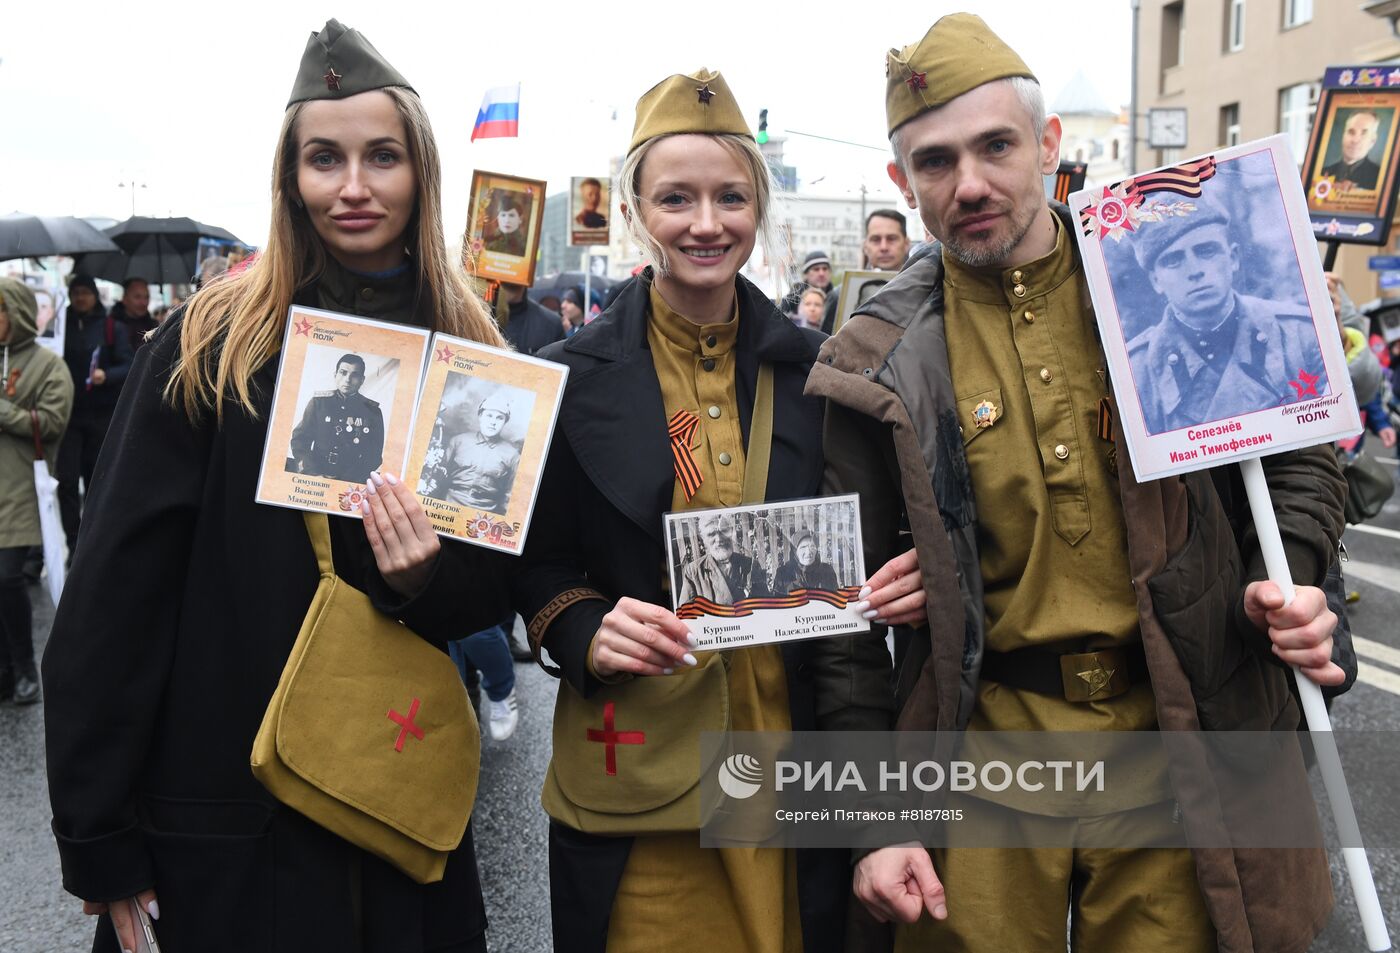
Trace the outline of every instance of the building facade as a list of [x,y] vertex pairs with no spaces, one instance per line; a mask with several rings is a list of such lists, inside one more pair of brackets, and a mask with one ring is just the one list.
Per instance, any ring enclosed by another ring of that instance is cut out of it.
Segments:
[[[1288,135],[1297,163],[1302,163],[1318,98],[1321,77],[1328,66],[1400,62],[1400,41],[1392,21],[1400,12],[1400,0],[1140,0],[1137,31],[1137,117],[1136,170],[1144,170],[1223,147],[1283,132]],[[1370,254],[1395,254],[1374,246],[1344,245],[1336,265],[1355,301],[1374,299],[1379,290],[1376,274],[1366,268]],[[1147,110],[1168,107],[1187,109],[1187,143],[1184,149],[1150,149],[1147,144]],[[1394,250],[1399,229],[1392,228],[1390,247]]]

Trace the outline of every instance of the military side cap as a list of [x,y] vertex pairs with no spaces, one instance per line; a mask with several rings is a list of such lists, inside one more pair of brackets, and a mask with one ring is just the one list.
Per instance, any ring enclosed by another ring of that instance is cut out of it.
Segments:
[[662,135],[695,133],[712,135],[731,134],[753,136],[734,97],[721,74],[703,68],[693,75],[676,74],[660,82],[640,98],[637,104],[634,130],[628,149],[629,153],[646,141]]
[[1182,237],[1199,228],[1214,224],[1229,228],[1230,220],[1226,211],[1213,201],[1201,197],[1192,200],[1196,210],[1184,214],[1162,218],[1158,221],[1140,223],[1132,240],[1134,254],[1140,266],[1146,271],[1150,271],[1161,254]]
[[941,17],[918,43],[888,52],[886,65],[887,83],[886,103],[888,132],[892,134],[898,127],[921,113],[938,107],[988,82],[1013,77],[1036,78],[1025,62],[988,27],[980,17],[965,12]]
[[329,19],[321,31],[312,33],[304,51],[288,104],[320,99],[342,99],[365,92],[390,87],[400,87],[416,93],[408,82],[374,47],[364,36],[354,29],[347,28],[334,19]]

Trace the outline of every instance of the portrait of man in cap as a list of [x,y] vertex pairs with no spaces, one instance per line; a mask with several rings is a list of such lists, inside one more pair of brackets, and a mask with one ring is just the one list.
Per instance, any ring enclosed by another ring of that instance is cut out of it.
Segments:
[[366,359],[358,353],[345,353],[336,360],[332,389],[315,392],[306,404],[299,423],[292,433],[286,471],[353,482],[364,483],[382,463],[385,429],[380,403],[359,393],[366,380]]
[[1320,175],[1334,178],[1334,187],[1342,191],[1358,190],[1371,191],[1377,188],[1380,176],[1380,167],[1374,155],[1375,146],[1380,139],[1383,113],[1387,130],[1394,110],[1389,108],[1338,109],[1327,151],[1327,155],[1338,154],[1337,159],[1323,168]]
[[473,378],[454,372],[449,374],[437,416],[441,433],[441,454],[429,453],[431,471],[423,474],[430,487],[425,494],[501,516],[507,513],[522,454],[515,436],[522,433],[530,418],[535,398],[530,390]]
[[587,177],[577,183],[577,211],[573,218],[576,227],[591,230],[606,229],[608,224],[607,214],[604,207],[604,190],[600,179]]
[[531,197],[520,192],[508,189],[495,189],[492,196],[490,211],[484,232],[486,250],[519,257],[524,256],[526,252],[531,208]]
[[[1326,373],[1311,314],[1305,305],[1289,300],[1272,300],[1241,293],[1236,289],[1245,262],[1226,207],[1207,195],[1188,203],[1177,203],[1181,214],[1138,224],[1136,232],[1128,237],[1137,266],[1164,304],[1159,321],[1128,341],[1129,358],[1148,433],[1158,434],[1269,408],[1326,394]],[[1141,280],[1134,276],[1116,276],[1121,281]]]

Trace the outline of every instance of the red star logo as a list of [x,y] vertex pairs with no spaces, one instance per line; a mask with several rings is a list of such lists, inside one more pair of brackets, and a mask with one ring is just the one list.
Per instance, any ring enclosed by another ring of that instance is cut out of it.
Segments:
[[700,87],[696,88],[699,104],[708,105],[713,97],[716,95],[710,88],[707,83]]
[[1299,401],[1306,396],[1319,397],[1315,384],[1320,380],[1320,375],[1310,375],[1303,369],[1299,369],[1299,379],[1288,382],[1296,390],[1296,397]]
[[300,318],[294,325],[296,335],[304,336],[308,336],[313,327],[312,323],[304,317]]
[[445,363],[449,363],[454,353],[444,344],[435,352],[436,360]]
[[329,91],[339,91],[341,87],[342,74],[337,74],[332,67],[327,70],[323,77]]
[[911,75],[906,79],[906,83],[912,91],[916,91],[923,89],[927,89],[926,72],[917,72],[911,71]]

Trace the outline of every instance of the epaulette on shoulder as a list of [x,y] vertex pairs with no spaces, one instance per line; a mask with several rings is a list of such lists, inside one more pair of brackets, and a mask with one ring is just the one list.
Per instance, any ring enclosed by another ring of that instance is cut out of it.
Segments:
[[365,402],[370,406],[375,408],[379,408],[380,404],[376,400],[360,395]]
[[323,397],[329,397],[334,396],[337,392],[333,389],[314,392],[314,396],[318,398]]

